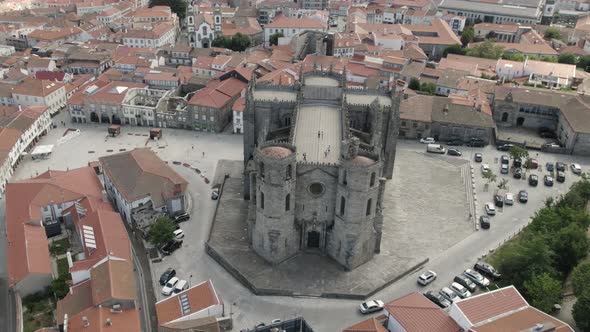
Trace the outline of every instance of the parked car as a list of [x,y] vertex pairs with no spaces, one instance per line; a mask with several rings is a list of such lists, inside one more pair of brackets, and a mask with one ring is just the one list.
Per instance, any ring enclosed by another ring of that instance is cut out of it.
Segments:
[[521,168],[518,168],[514,169],[513,177],[516,179],[521,179],[522,177],[522,170]]
[[527,203],[528,201],[528,194],[525,190],[521,190],[518,195],[519,197],[519,202],[523,203]]
[[485,215],[481,215],[480,218],[480,227],[483,229],[489,229],[490,227],[490,219],[489,217]]
[[505,164],[508,165],[509,163],[509,156],[507,155],[501,155],[500,162],[501,160],[501,164]]
[[484,147],[485,145],[485,143],[483,139],[477,138],[471,138],[471,140],[465,145],[472,147]]
[[477,162],[482,162],[483,160],[483,155],[480,153],[475,153],[474,156],[474,161]]
[[565,171],[566,169],[566,164],[562,162],[557,162],[555,165],[556,170],[559,171]]
[[572,163],[571,165],[571,169],[574,174],[581,174],[582,172],[581,166],[580,165],[576,163]]
[[184,238],[184,234],[183,230],[179,228],[180,229],[177,229],[173,232],[174,236],[176,239],[180,239]]
[[487,263],[483,262],[478,262],[474,265],[474,269],[480,273],[486,276],[490,277],[494,279],[498,279],[501,278],[501,274],[491,265]]
[[418,283],[419,284],[425,286],[429,284],[434,281],[437,277],[437,275],[434,271],[430,270],[427,271],[419,276],[417,281]]
[[539,135],[542,138],[554,139],[557,138],[557,137],[554,131],[549,130],[551,129],[548,129],[544,130],[540,130]]
[[430,153],[446,154],[446,150],[443,145],[439,144],[428,144],[427,147],[426,151]]
[[559,171],[558,171],[556,176],[556,180],[563,183],[565,180],[565,172]]
[[360,304],[359,308],[361,313],[364,314],[380,311],[383,309],[384,305],[383,301],[377,300],[370,300],[372,301],[367,301]]
[[179,280],[177,284],[175,285],[174,289],[174,293],[177,294],[187,289],[188,289],[188,282],[185,280]]
[[439,293],[446,299],[450,302],[452,303],[460,299],[460,297],[448,287],[445,287],[441,289]]
[[273,319],[271,322],[271,324],[278,324],[282,322],[282,320],[280,319]]
[[491,216],[495,215],[496,213],[496,211],[494,203],[488,202],[490,203],[486,203],[485,208],[486,213]]
[[514,159],[513,163],[513,167],[518,168],[522,167],[522,160],[519,158],[515,158],[517,159]]
[[447,308],[452,304],[448,300],[438,293],[436,293],[432,291],[428,291],[422,294],[424,295],[424,296],[437,305],[442,308]]
[[553,186],[554,182],[553,177],[552,177],[549,175],[545,175],[544,178],[544,184],[547,186]]
[[547,163],[546,164],[546,170],[550,172],[554,171],[554,164],[549,162]]
[[166,284],[170,279],[176,275],[176,271],[172,268],[168,268],[162,273],[160,278],[159,281],[160,285],[162,286]]
[[489,286],[489,280],[476,271],[475,271],[471,269],[466,269],[463,274],[472,281],[476,284],[481,287],[485,287]]
[[504,197],[501,195],[498,194],[494,195],[494,202],[497,207],[503,207],[504,203]]
[[457,283],[458,283],[468,289],[472,293],[476,291],[477,287],[475,283],[465,276],[463,275],[458,275],[452,280]]
[[430,137],[420,138],[420,143],[427,144],[432,144],[436,143],[434,139],[435,138]]
[[180,279],[176,277],[172,277],[164,286],[161,291],[163,295],[168,296],[172,293],[175,287],[179,280]]
[[504,203],[507,205],[513,205],[514,203],[514,195],[511,193],[506,193],[504,197]]
[[544,149],[551,148],[560,148],[560,145],[556,143],[552,142],[548,143],[546,143],[542,145],[542,148],[546,148]]
[[182,214],[178,214],[173,217],[173,221],[176,223],[180,223],[184,221],[186,221],[190,219],[190,214],[186,213],[180,213]]
[[220,189],[216,188],[212,190],[211,197],[212,200],[217,200],[219,196],[219,190]]
[[538,184],[538,176],[534,174],[530,174],[529,177],[528,181],[529,185],[533,186],[537,186]]
[[538,161],[535,159],[531,159],[530,162],[530,169],[537,169],[538,167]]
[[463,299],[467,298],[471,296],[471,292],[461,285],[459,283],[453,282],[450,286],[449,288],[454,292],[462,299]]
[[509,172],[509,165],[507,164],[502,164],[501,167],[500,173],[503,174],[508,174]]
[[453,156],[460,156],[462,155],[461,151],[455,148],[450,148],[447,150],[447,154]]
[[449,140],[447,143],[448,146],[459,146],[463,145],[463,141],[460,139],[451,139],[453,140]]
[[161,247],[160,250],[164,255],[169,255],[173,253],[176,250],[181,247],[182,243],[182,240],[173,240],[171,241],[170,241]]
[[502,151],[508,151],[515,145],[511,144],[502,144],[497,146],[497,150]]
[[484,174],[490,171],[491,170],[488,164],[482,164],[481,167],[482,174]]

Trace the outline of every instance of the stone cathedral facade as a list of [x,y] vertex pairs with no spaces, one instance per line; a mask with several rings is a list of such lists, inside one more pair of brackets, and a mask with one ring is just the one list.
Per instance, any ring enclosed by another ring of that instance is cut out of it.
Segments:
[[392,178],[399,127],[399,95],[388,89],[346,88],[345,69],[342,74],[329,71],[316,71],[305,74],[300,73],[301,83],[288,87],[257,83],[253,78],[248,87],[244,116],[244,198],[249,201],[248,232],[251,245],[255,252],[271,264],[277,264],[301,252],[311,252],[329,256],[349,271],[368,261],[380,250],[383,220],[383,198],[386,180]]

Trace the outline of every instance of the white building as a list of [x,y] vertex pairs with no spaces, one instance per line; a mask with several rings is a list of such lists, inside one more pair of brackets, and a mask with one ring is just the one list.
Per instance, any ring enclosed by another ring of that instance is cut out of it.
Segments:
[[571,87],[576,76],[576,65],[554,63],[541,61],[527,60],[521,62],[499,59],[496,66],[496,74],[500,80],[510,80],[522,77],[528,77],[528,83],[542,85],[551,88],[567,88]]
[[156,25],[151,29],[146,28],[130,30],[122,36],[122,40],[123,44],[130,47],[143,48],[159,48],[166,45],[175,46],[177,30],[175,26],[167,22],[163,22]]
[[276,33],[282,33],[283,37],[279,39],[279,44],[289,44],[292,37],[302,32],[310,30],[313,31],[327,31],[327,24],[315,19],[309,18],[294,18],[282,16],[277,16],[272,23],[268,24],[264,27],[264,47],[270,47],[270,37]]
[[54,82],[43,80],[34,80],[26,80],[14,87],[12,94],[14,104],[18,106],[44,106],[48,108],[50,114],[52,115],[56,113],[62,108],[66,106],[66,85],[63,83]]

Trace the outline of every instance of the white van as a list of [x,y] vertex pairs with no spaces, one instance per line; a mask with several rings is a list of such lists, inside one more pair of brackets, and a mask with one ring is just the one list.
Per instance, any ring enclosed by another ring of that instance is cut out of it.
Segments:
[[444,154],[446,153],[446,149],[440,144],[428,144],[427,147],[427,152],[432,153]]
[[188,282],[185,280],[181,280],[175,285],[174,292],[175,294],[179,293],[187,289],[188,289]]

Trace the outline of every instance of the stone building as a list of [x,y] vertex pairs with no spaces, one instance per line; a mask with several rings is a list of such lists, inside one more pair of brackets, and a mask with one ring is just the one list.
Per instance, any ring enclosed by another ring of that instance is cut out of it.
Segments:
[[307,73],[296,86],[286,87],[257,83],[251,79],[246,95],[246,104],[243,116],[244,131],[245,199],[249,200],[248,230],[252,248],[269,263],[277,264],[300,252],[309,252],[330,256],[349,271],[368,261],[380,250],[383,196],[386,180],[392,178],[399,123],[399,97],[388,90],[350,89],[345,86],[346,68],[342,74],[330,71]]

